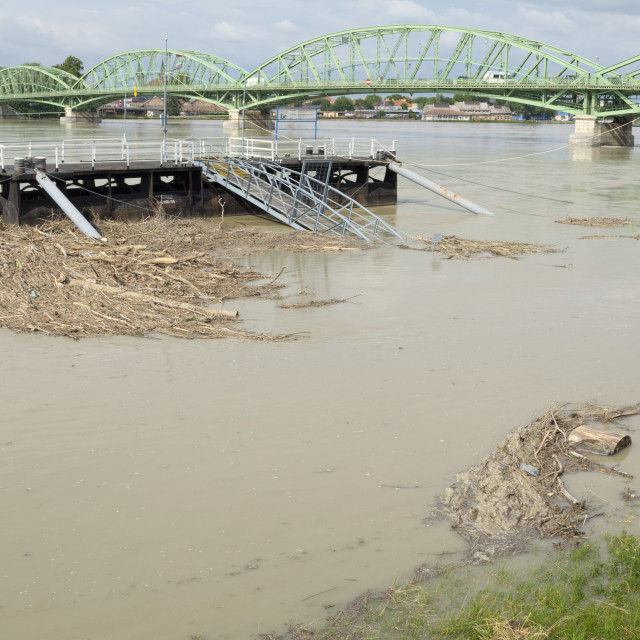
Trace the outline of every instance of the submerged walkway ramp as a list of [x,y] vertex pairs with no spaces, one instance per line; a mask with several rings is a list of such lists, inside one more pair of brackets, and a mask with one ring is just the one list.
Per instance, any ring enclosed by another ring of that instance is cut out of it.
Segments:
[[202,167],[203,175],[211,182],[219,185],[249,202],[271,216],[295,229],[340,235],[353,234],[367,242],[403,239],[407,236],[395,229],[363,206],[328,183],[331,172],[329,167],[321,174],[327,177],[325,182],[306,174],[304,164],[301,172],[293,171],[274,162],[251,160],[232,157],[216,157],[197,160],[193,163]]

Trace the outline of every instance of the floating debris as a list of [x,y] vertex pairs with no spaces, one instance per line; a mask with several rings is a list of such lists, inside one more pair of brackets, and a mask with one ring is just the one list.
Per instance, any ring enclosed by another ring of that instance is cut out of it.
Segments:
[[435,244],[428,238],[416,236],[416,239],[428,245],[434,251],[446,254],[448,259],[463,259],[497,257],[503,257],[517,260],[519,255],[542,253],[557,253],[563,251],[549,246],[513,241],[490,241],[466,239],[455,236],[443,236],[441,241]]
[[607,218],[603,217],[579,218],[568,217],[562,220],[557,220],[554,222],[561,224],[566,224],[593,227],[618,227],[628,225],[630,224],[630,220],[626,218]]
[[282,286],[274,280],[263,285],[255,282],[264,275],[237,266],[228,259],[214,255],[243,254],[268,248],[304,251],[329,251],[351,247],[342,239],[319,238],[312,232],[266,233],[248,229],[226,229],[219,221],[154,217],[134,222],[98,221],[101,233],[110,240],[105,243],[85,238],[66,220],[48,222],[40,227],[0,225],[0,326],[17,331],[74,337],[109,335],[148,335],[154,333],[190,338],[215,338],[231,336],[263,340],[281,340],[290,336],[252,333],[238,327],[237,313],[228,303],[234,299],[274,295]]

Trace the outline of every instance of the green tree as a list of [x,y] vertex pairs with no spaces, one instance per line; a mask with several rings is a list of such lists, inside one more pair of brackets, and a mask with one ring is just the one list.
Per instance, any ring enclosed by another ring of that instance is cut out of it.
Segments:
[[333,110],[338,111],[350,111],[354,110],[354,104],[352,100],[345,96],[340,96],[334,101],[333,106]]
[[77,77],[81,76],[84,69],[84,65],[82,61],[78,58],[74,56],[69,56],[61,63],[53,66],[53,68],[59,69],[71,74]]
[[402,110],[408,110],[408,104],[406,102],[402,102],[400,106]]
[[382,96],[375,94],[370,94],[363,99],[367,109],[374,109],[376,105],[382,102]]
[[471,101],[475,99],[473,95],[469,94],[465,94],[457,93],[453,96],[453,102],[458,102]]
[[322,99],[316,99],[310,102],[311,105],[318,106],[321,111],[327,111],[331,110],[331,103],[328,99],[324,98],[320,98]]
[[183,103],[183,99],[173,96],[167,96],[167,114],[170,116],[177,116],[181,114]]

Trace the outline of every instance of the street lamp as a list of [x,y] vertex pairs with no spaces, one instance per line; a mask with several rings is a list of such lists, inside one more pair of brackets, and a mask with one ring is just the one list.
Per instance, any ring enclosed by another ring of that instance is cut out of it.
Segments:
[[243,93],[242,116],[242,132],[241,153],[241,157],[245,158],[245,112],[246,96],[246,92],[247,78],[245,77],[243,85]]
[[168,34],[165,32],[165,46],[164,69],[164,84],[163,111],[163,133],[162,156],[162,162],[166,162],[166,149],[167,127],[167,87],[168,69],[167,71],[168,63]]
[[168,118],[167,109],[167,85],[169,73],[180,70],[182,66],[182,63],[176,64],[173,69],[168,70],[168,34],[165,34],[165,45],[164,68],[164,72],[163,76],[164,80],[163,111],[163,134],[162,157],[163,164],[166,160],[167,125]]

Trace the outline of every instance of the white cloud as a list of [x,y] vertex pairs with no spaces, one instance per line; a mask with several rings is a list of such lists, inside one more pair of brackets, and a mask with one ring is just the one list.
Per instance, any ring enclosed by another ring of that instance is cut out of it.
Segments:
[[333,32],[362,27],[398,24],[439,24],[459,28],[472,27],[509,33],[537,40],[609,64],[637,54],[637,34],[640,27],[640,4],[635,0],[584,0],[578,4],[561,5],[553,0],[495,0],[481,4],[474,0],[454,0],[446,5],[420,0],[328,0],[312,4],[298,0],[281,0],[276,4],[253,0],[237,0],[222,9],[208,0],[195,0],[178,6],[171,0],[141,0],[136,4],[123,0],[110,0],[96,13],[95,4],[80,0],[66,0],[61,4],[33,0],[27,4],[0,3],[0,23],[4,27],[0,65],[12,65],[31,60],[54,65],[70,55],[80,57],[88,68],[106,58],[126,50],[164,47],[164,32],[169,31],[169,47],[199,50],[220,56],[246,68],[253,68],[277,53],[301,42]]
[[290,21],[290,20],[286,19],[281,21],[274,24],[274,27],[280,31],[289,32],[297,30],[296,26]]

